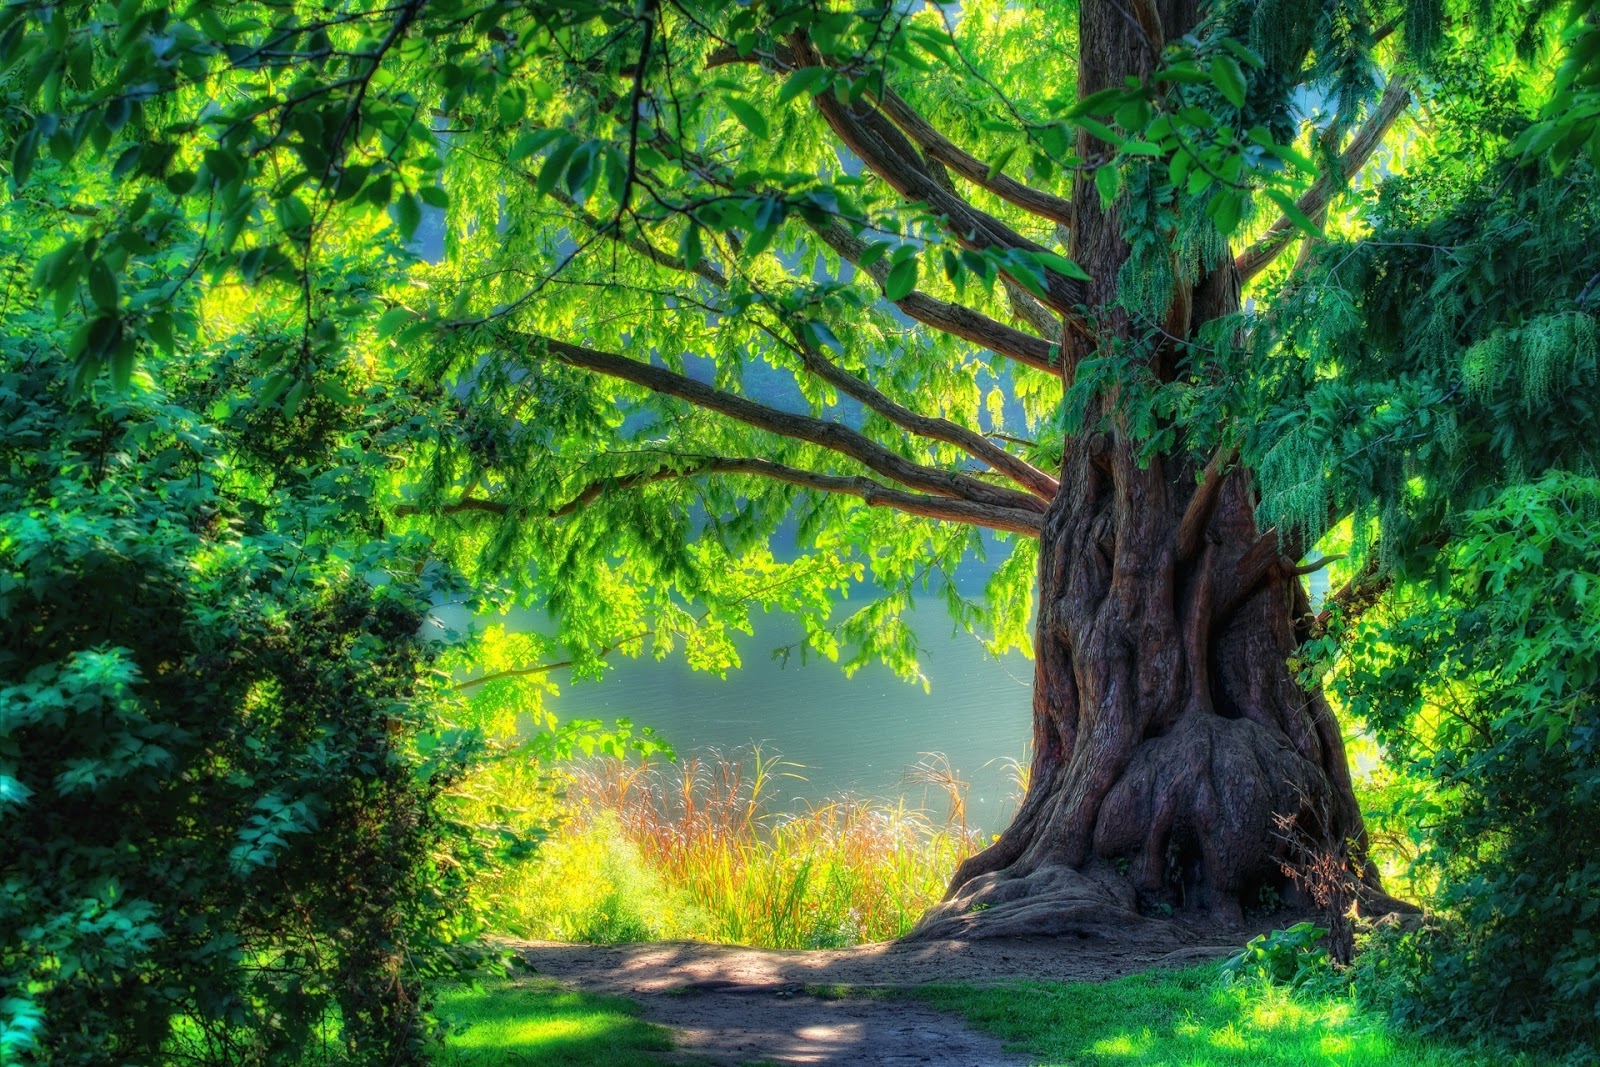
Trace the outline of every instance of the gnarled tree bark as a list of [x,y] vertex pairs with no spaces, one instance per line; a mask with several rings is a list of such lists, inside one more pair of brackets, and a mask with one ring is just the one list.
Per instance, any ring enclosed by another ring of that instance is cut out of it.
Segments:
[[[1203,468],[1179,451],[1140,463],[1135,442],[1119,428],[1115,394],[1104,400],[1107,429],[1068,441],[1059,487],[1041,531],[1034,706],[1034,752],[1028,793],[1013,823],[992,846],[960,865],[944,902],[926,916],[913,936],[931,938],[1105,932],[1156,917],[1175,916],[1231,925],[1268,886],[1293,902],[1296,891],[1280,866],[1287,857],[1275,816],[1295,816],[1297,826],[1330,841],[1352,841],[1355,864],[1375,890],[1376,878],[1364,864],[1364,831],[1337,725],[1323,696],[1300,686],[1288,666],[1309,608],[1293,561],[1281,557],[1276,531],[1258,529],[1250,474],[1220,458]],[[1151,74],[1161,41],[1188,33],[1199,16],[1194,0],[1157,0],[1123,6],[1112,0],[1085,0],[1080,7],[1080,97]],[[1067,376],[1098,347],[1130,337],[1129,317],[1117,306],[1116,277],[1129,252],[1114,210],[1105,210],[1086,175],[1076,189],[1071,258],[1087,269],[1091,329],[1064,332]],[[1194,338],[1202,325],[1238,308],[1239,273],[1231,257],[1223,257],[1190,288],[1179,284],[1164,326],[1176,338]],[[1175,353],[1169,343],[1149,354],[1157,377],[1170,379]],[[1096,146],[1083,135],[1078,154],[1093,159]]]

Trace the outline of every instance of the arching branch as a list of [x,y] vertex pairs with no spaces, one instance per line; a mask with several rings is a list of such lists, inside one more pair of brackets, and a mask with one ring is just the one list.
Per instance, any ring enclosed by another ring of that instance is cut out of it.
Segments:
[[[864,104],[851,108],[843,104],[831,93],[818,93],[813,99],[816,107],[840,140],[889,186],[909,200],[920,201],[947,220],[947,230],[959,243],[974,250],[1049,252],[1045,247],[1024,237],[999,220],[978,209],[950,191],[930,174],[914,146],[879,109]],[[1046,269],[1044,303],[1073,322],[1085,298],[1080,283]],[[797,34],[791,40],[797,66],[822,66],[822,60],[804,37]]]
[[[915,290],[894,303],[904,313],[919,322],[1025,364],[1055,374],[1062,373],[1059,354],[1052,342],[1060,337],[1060,320],[1041,324],[1035,314],[1028,318],[1040,331],[1040,336],[1031,335],[958,303],[942,300]],[[803,216],[801,220],[836,253],[875,280],[882,289],[886,286],[890,265],[880,258],[862,267],[868,245],[835,217],[822,222]],[[706,180],[731,191],[736,186],[709,161],[685,151],[682,158],[692,163],[696,173]],[[1039,314],[1048,317],[1049,311],[1029,295],[1028,301]],[[1020,288],[1009,279],[1004,279],[1009,293]]]
[[[568,502],[542,514],[542,518],[553,519],[569,516],[594,503],[607,492],[623,491],[665,481],[723,474],[756,476],[812,490],[855,497],[872,507],[885,507],[916,516],[1039,537],[1043,516],[1037,511],[899,491],[865,476],[824,474],[758,458],[726,457],[675,457],[685,461],[683,465],[601,479],[589,483]],[[504,516],[514,513],[514,505],[482,497],[469,497],[437,509],[444,514],[471,512]],[[426,513],[427,509],[414,505],[401,505],[394,510],[397,515],[412,516]]]
[[[1301,211],[1309,217],[1315,217],[1325,210],[1332,199],[1363,167],[1411,101],[1409,85],[1403,77],[1396,76],[1390,80],[1373,114],[1351,140],[1340,160],[1339,174],[1323,175],[1297,202]],[[1247,282],[1275,260],[1291,243],[1298,230],[1286,215],[1273,223],[1259,239],[1236,257],[1235,263],[1241,282]]]
[[[926,416],[898,404],[864,380],[838,367],[816,350],[804,345],[797,349],[808,370],[906,430],[929,439],[955,445],[1044,499],[1052,499],[1058,487],[1058,480],[989,441],[984,436],[945,419]],[[691,268],[679,257],[661,250],[638,237],[625,237],[564,196],[560,197],[590,228],[623,243],[661,265],[686,273]],[[812,226],[819,234],[828,229],[828,235],[858,253],[862,243],[834,220],[828,227]],[[720,272],[702,263],[693,272],[720,289],[727,287],[726,279]],[[990,319],[995,328],[1010,329]],[[972,317],[983,318],[974,312],[968,312]]]
[[866,381],[846,371],[809,346],[803,346],[801,356],[810,371],[844,393],[903,428],[924,437],[945,442],[956,446],[1027,488],[1046,501],[1053,499],[1059,487],[1057,479],[1008,452],[976,432],[944,419],[924,416],[895,402]]
[[1042,514],[1047,505],[1037,497],[959,473],[930,468],[914,462],[840,423],[782,411],[704,384],[686,376],[631,359],[550,338],[512,334],[537,353],[542,350],[563,363],[635,383],[660,394],[672,396],[767,431],[820,446],[849,457],[877,473],[910,488],[973,503]]
[[943,164],[960,176],[1012,204],[1039,217],[1068,226],[1073,224],[1073,207],[1070,200],[1030,187],[1001,173],[990,176],[991,167],[953,143],[892,90],[886,90],[878,101],[884,112],[901,131],[921,148],[928,158]]
[[[1059,375],[1061,371],[1059,353],[1050,341],[1025,332],[959,304],[931,297],[918,290],[893,303],[911,318],[933,328],[968,341],[1024,364]],[[859,266],[867,245],[836,220],[829,220],[827,225],[808,224],[830,248],[870,276],[882,287],[886,284],[890,265],[881,258],[865,267]]]
[[[920,147],[928,159],[942,164],[972,183],[993,193],[1000,198],[1039,217],[1066,225],[1072,225],[1073,212],[1071,200],[1026,185],[1001,173],[991,174],[991,167],[951,141],[893,90],[886,90],[875,100],[887,116],[903,133]],[[736,63],[754,63],[765,59],[781,69],[794,69],[797,65],[794,48],[779,45],[768,53],[753,51],[741,54],[736,48],[729,46],[714,50],[706,61],[708,69]]]

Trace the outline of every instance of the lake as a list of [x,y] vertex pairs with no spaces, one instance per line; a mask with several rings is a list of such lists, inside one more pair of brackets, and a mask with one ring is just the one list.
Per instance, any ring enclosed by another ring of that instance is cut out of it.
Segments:
[[681,753],[701,748],[729,749],[754,743],[803,766],[791,769],[806,780],[780,779],[777,790],[788,800],[816,801],[846,793],[892,799],[902,796],[942,818],[948,808],[939,790],[906,783],[906,772],[925,753],[942,753],[970,785],[968,818],[972,825],[998,832],[1014,810],[1014,784],[1004,760],[1026,760],[1031,730],[1032,661],[1019,653],[996,659],[972,635],[954,635],[941,605],[918,607],[914,624],[926,652],[919,658],[930,688],[901,681],[882,665],[869,665],[847,679],[837,665],[814,659],[803,665],[793,656],[785,666],[772,660],[770,652],[799,638],[799,623],[783,616],[757,616],[754,635],[743,635],[738,645],[743,666],[723,679],[690,670],[681,660],[615,659],[601,682],[565,682],[553,708],[563,718],[626,718],[653,727]]

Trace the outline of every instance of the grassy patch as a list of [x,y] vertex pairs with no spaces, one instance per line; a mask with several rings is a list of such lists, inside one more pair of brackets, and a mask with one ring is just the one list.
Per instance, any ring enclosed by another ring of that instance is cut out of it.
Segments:
[[482,890],[493,905],[498,930],[512,935],[591,943],[689,939],[777,948],[835,948],[901,936],[941,896],[958,861],[981,845],[980,836],[965,826],[957,808],[945,823],[907,806],[849,798],[789,811],[774,805],[771,783],[790,767],[755,748],[738,753],[685,758],[677,763],[596,758],[562,768],[566,789],[552,817],[553,829],[531,858],[508,869]]
[[497,979],[478,986],[453,986],[440,990],[435,998],[438,1012],[451,1026],[444,1052],[435,1059],[439,1067],[484,1067],[504,1065],[566,1067],[624,1067],[661,1064],[659,1053],[673,1048],[668,1030],[637,1018],[638,1006],[625,999],[571,991],[552,981]]
[[1019,983],[996,988],[939,987],[914,994],[936,1008],[957,1014],[1045,1064],[1066,1067],[1472,1067],[1538,1066],[1540,1062],[1401,1036],[1390,1031],[1380,1017],[1364,1013],[1347,997],[1300,994],[1259,983],[1220,984],[1213,966],[1177,972],[1152,972],[1106,983]]

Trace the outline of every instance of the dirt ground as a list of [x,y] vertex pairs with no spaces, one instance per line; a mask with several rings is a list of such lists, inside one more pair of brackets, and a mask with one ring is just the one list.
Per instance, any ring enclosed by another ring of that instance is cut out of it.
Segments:
[[773,951],[685,942],[600,946],[521,941],[512,947],[535,972],[586,990],[627,996],[642,1004],[646,1018],[676,1030],[682,1055],[695,1061],[728,1064],[882,1065],[886,1067],[1023,1067],[1027,1058],[1005,1051],[998,1040],[965,1027],[960,1021],[903,998],[876,998],[860,992],[950,982],[985,984],[1024,979],[1075,981],[1104,980],[1160,966],[1182,966],[1232,953],[1242,941],[1196,943],[1174,952],[1165,946],[1066,937],[1020,941],[992,940],[870,945],[847,950]]

